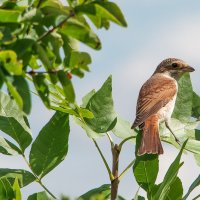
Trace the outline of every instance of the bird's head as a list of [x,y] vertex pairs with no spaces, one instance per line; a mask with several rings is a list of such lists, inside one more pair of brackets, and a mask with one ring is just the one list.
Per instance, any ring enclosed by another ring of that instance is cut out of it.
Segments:
[[180,77],[185,73],[188,72],[192,72],[196,70],[190,66],[185,62],[182,60],[175,58],[169,58],[164,60],[158,65],[158,66],[155,71],[154,74],[157,73],[163,73],[169,75],[174,78],[176,79]]

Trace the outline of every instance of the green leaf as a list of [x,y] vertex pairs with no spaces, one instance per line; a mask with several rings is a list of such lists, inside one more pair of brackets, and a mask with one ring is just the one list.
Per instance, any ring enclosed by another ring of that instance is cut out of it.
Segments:
[[146,155],[142,156],[137,156],[136,161],[133,167],[133,172],[138,185],[147,191],[150,196],[152,195],[152,187],[154,186],[157,176],[159,168],[159,163],[158,156],[156,155]]
[[129,137],[134,136],[136,137],[137,133],[134,129],[131,129],[131,124],[127,121],[121,118],[122,117],[117,117],[117,122],[115,126],[112,130],[112,131],[116,136],[120,138],[125,139]]
[[200,174],[194,181],[191,185],[188,191],[184,197],[183,196],[183,200],[186,200],[193,190],[200,185]]
[[74,18],[72,20],[72,18],[68,20],[66,25],[65,25],[61,27],[59,32],[68,36],[70,36],[76,39],[93,48],[98,50],[101,49],[101,43],[97,35],[92,31],[88,25]]
[[4,177],[2,178],[0,178],[0,199],[3,200],[8,200],[13,199],[15,198],[13,189],[12,188],[8,180]]
[[192,84],[190,79],[190,75],[188,74],[184,74],[186,75],[182,76],[178,82],[178,91],[177,98],[175,106],[172,117],[180,120],[181,121],[188,121],[189,118],[190,120],[192,109],[192,103],[193,95]]
[[98,188],[93,189],[82,195],[78,198],[78,200],[82,200],[97,199],[103,199],[101,200],[105,199],[105,200],[109,199],[110,195],[110,185],[108,184],[104,184],[106,185],[103,185]]
[[9,91],[11,95],[15,100],[21,110],[22,110],[23,106],[23,102],[22,98],[18,92],[16,88],[11,82],[7,81],[6,80],[6,84]]
[[35,141],[33,142],[32,147],[30,153],[30,164],[32,169],[39,177],[43,177],[44,176],[54,168],[61,162],[63,161],[67,153],[68,149],[68,141],[70,129],[69,126],[69,118],[68,114],[62,113],[57,111],[47,124],[43,127]]
[[94,114],[94,118],[92,119],[85,119],[86,123],[90,126],[91,129],[98,133],[104,133],[113,129],[116,124],[117,120],[117,118],[114,108],[112,96],[112,77],[110,76],[105,82],[101,88],[91,97],[86,107],[89,110]]
[[45,191],[41,192],[35,193],[29,196],[27,200],[50,200],[50,199],[47,195]]
[[16,23],[20,21],[21,13],[21,12],[16,10],[12,10],[0,9],[0,23]]
[[35,87],[36,88],[38,93],[44,104],[48,107],[50,106],[49,97],[49,91],[48,84],[47,84],[45,79],[47,78],[42,74],[37,74],[39,75],[34,75],[33,78],[33,80]]
[[88,16],[93,22],[97,27],[97,28],[101,28],[102,27],[105,20],[108,20],[113,22],[119,25],[126,27],[127,25],[127,24],[121,11],[117,4],[110,2],[109,2],[96,1],[91,3],[80,5],[82,6],[77,6],[75,9],[76,12],[84,14],[87,14]]
[[198,95],[194,92],[193,92],[192,107],[192,117],[199,118],[200,118],[200,96]]
[[12,185],[17,177],[17,179],[18,179],[20,187],[23,187],[33,182],[34,180],[35,182],[35,176],[34,178],[33,174],[28,171],[20,169],[14,169],[0,168],[0,177],[6,177]]
[[23,101],[23,111],[27,114],[29,114],[31,110],[31,95],[30,93],[29,86],[25,78],[21,76],[14,76],[14,80],[13,84],[20,95],[22,97]]
[[75,101],[75,92],[71,81],[67,76],[67,75],[64,71],[60,70],[59,72],[58,70],[58,77],[61,84],[63,88],[66,99],[67,100],[72,103]]
[[0,92],[0,130],[12,137],[19,145],[21,150],[24,151],[30,144],[32,140],[32,138],[31,133],[29,128],[24,120],[24,114],[19,108],[15,101],[13,100],[7,95],[2,92]]
[[14,183],[13,186],[13,190],[15,194],[15,200],[22,200],[22,197],[19,184],[18,179],[16,178]]
[[4,67],[6,69],[9,74],[14,75],[21,75],[22,73],[22,67],[23,67],[21,63],[19,62],[18,62],[16,53],[13,51],[9,50],[5,50],[0,52],[0,65]]
[[92,91],[91,91],[82,98],[82,103],[81,107],[86,108],[87,105],[92,96],[97,92],[93,89]]
[[10,143],[12,142],[9,142],[4,138],[0,136],[0,153],[7,155],[16,155],[20,152],[17,152],[20,150],[16,151],[13,147],[14,144]]
[[183,194],[183,188],[181,180],[177,177],[175,181],[171,184],[170,189],[167,196],[166,200],[182,200]]
[[170,188],[175,181],[176,181],[178,172],[183,163],[180,163],[181,155],[182,157],[183,149],[185,148],[187,141],[187,139],[182,146],[181,150],[180,151],[176,158],[170,166],[165,176],[163,181],[160,185],[158,190],[155,195],[155,199],[164,200],[167,198],[168,193],[170,190]]

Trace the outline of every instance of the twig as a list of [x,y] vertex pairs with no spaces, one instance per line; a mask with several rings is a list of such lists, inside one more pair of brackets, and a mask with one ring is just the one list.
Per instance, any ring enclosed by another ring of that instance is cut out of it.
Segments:
[[57,25],[54,27],[50,29],[39,37],[37,40],[37,42],[41,41],[44,37],[48,36],[49,34],[53,32],[58,28],[64,24],[67,20],[75,15],[74,11],[71,10],[68,16],[62,21]]
[[131,136],[127,138],[122,141],[119,145],[120,151],[124,143],[131,139],[136,138],[136,136]]
[[112,138],[109,133],[106,133],[107,136],[110,142],[112,148],[114,146],[114,142],[113,142]]
[[22,156],[29,168],[34,176],[36,180],[36,182],[37,182],[41,185],[42,189],[43,187],[45,191],[51,196],[55,199],[57,199],[53,193],[51,193],[49,189],[43,184],[41,180],[33,171],[30,165],[30,164],[26,158],[26,157],[23,153]]
[[118,177],[120,181],[121,179],[124,175],[129,169],[131,167],[132,167],[135,162],[136,159],[134,159],[123,171]]
[[94,139],[92,139],[101,157],[104,163],[104,165],[105,165],[109,175],[111,181],[114,180],[114,177],[112,173],[106,160],[102,152],[97,143]]
[[200,196],[200,194],[194,198],[193,199],[193,200],[197,200]]

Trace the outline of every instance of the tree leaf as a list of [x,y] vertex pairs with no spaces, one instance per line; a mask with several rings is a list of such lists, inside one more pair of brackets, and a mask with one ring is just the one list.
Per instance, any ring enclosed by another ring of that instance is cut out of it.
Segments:
[[200,185],[200,174],[194,181],[191,185],[188,191],[184,197],[183,196],[183,200],[186,200],[193,190]]
[[61,84],[63,88],[64,93],[67,101],[71,102],[72,104],[75,100],[75,94],[73,86],[71,80],[68,78],[66,73],[62,70],[58,71],[58,77]]
[[188,121],[189,118],[190,120],[192,109],[192,103],[193,95],[192,84],[190,79],[190,75],[187,73],[180,78],[178,82],[178,91],[177,98],[175,106],[172,117],[184,122],[184,121]]
[[19,145],[21,150],[24,151],[30,144],[32,140],[32,138],[31,133],[29,128],[24,120],[24,114],[19,108],[15,101],[13,100],[7,95],[2,92],[0,92],[0,130],[12,137]]
[[15,52],[10,50],[5,50],[0,52],[0,65],[4,67],[9,74],[14,75],[21,75],[22,73],[22,67],[23,67],[21,63],[17,61],[17,56]]
[[16,88],[16,89],[22,98],[23,100],[23,111],[27,114],[29,114],[31,110],[31,96],[28,83],[27,82],[25,78],[21,76],[14,76],[14,80],[13,84]]
[[101,49],[101,43],[98,37],[89,27],[89,26],[78,20],[74,18],[72,20],[72,18],[68,20],[66,25],[62,26],[62,28],[60,28],[59,32],[68,36],[70,36],[76,39],[93,48],[98,50]]
[[14,144],[13,143],[11,147],[11,142],[9,142],[4,138],[0,136],[0,153],[7,155],[16,155],[18,154],[20,150],[16,151],[13,147]]
[[36,88],[39,95],[45,105],[49,108],[50,107],[49,94],[49,90],[47,82],[46,84],[45,76],[42,74],[37,74],[39,75],[34,75],[33,78],[33,80],[35,87]]
[[200,116],[200,96],[198,95],[194,92],[193,92],[192,107],[192,117],[199,118]]
[[21,13],[20,11],[16,10],[12,10],[0,9],[0,22],[3,23],[16,23],[20,21]]
[[140,187],[141,187],[147,191],[148,193],[148,195],[152,196],[152,187],[154,186],[157,176],[159,168],[159,163],[158,156],[156,155],[145,155],[143,156],[137,156],[136,161],[133,167],[133,172],[136,180]]
[[[101,28],[103,26],[102,21],[107,20],[109,20],[119,25],[127,27],[127,24],[122,13],[120,9],[115,3],[106,1],[104,2],[98,1],[94,1],[94,2],[86,4],[81,5],[76,7],[75,10],[75,11],[79,13],[86,14],[90,17],[92,16],[96,18],[95,21],[92,20],[97,27],[97,28]],[[92,19],[94,19],[93,17]]]
[[187,141],[187,139],[182,146],[182,147],[179,153],[176,158],[170,166],[165,176],[163,181],[160,185],[158,190],[155,195],[155,199],[163,200],[167,198],[168,192],[170,191],[170,187],[174,182],[177,178],[177,175],[179,170],[183,163],[180,163],[181,155],[182,157],[183,149],[185,148]]
[[0,199],[3,200],[14,199],[15,197],[14,192],[8,180],[4,177],[2,178],[0,178]]
[[13,190],[15,194],[15,200],[22,200],[22,197],[19,184],[18,179],[16,178],[13,185]]
[[50,200],[50,199],[47,195],[45,191],[41,192],[35,193],[29,196],[27,200]]
[[177,177],[173,183],[171,184],[170,189],[167,196],[166,200],[182,200],[183,194],[183,188],[182,183],[180,179],[180,178]]
[[54,168],[61,162],[63,161],[67,153],[68,149],[68,141],[70,129],[69,126],[69,115],[64,113],[58,112],[56,112],[52,118],[50,120],[42,129],[34,142],[33,141],[32,147],[30,153],[30,164],[32,169],[39,177],[43,177],[44,176]]
[[23,187],[33,182],[34,180],[35,182],[35,178],[33,174],[28,171],[20,169],[14,169],[0,168],[0,177],[6,177],[12,185],[17,177],[17,179],[18,179],[20,187]]
[[94,118],[92,119],[85,119],[86,123],[89,125],[91,129],[98,133],[104,133],[108,131],[113,129],[116,124],[117,120],[117,118],[114,108],[112,96],[112,77],[110,76],[105,82],[101,88],[91,97],[86,107],[89,110],[94,114]]
[[92,96],[97,92],[93,89],[94,90],[92,90],[88,93],[82,98],[82,102],[81,107],[86,108],[87,105]]
[[129,137],[134,136],[136,137],[137,133],[134,129],[131,129],[131,124],[127,121],[121,118],[122,117],[117,117],[117,122],[115,126],[112,130],[112,131],[116,136],[120,138],[125,139]]

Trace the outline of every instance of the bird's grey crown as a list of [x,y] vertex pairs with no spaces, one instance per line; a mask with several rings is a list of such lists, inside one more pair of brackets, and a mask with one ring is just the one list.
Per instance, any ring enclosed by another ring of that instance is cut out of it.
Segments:
[[168,58],[164,60],[158,65],[157,69],[158,68],[160,68],[160,67],[168,65],[176,61],[183,62],[183,60],[175,58]]

